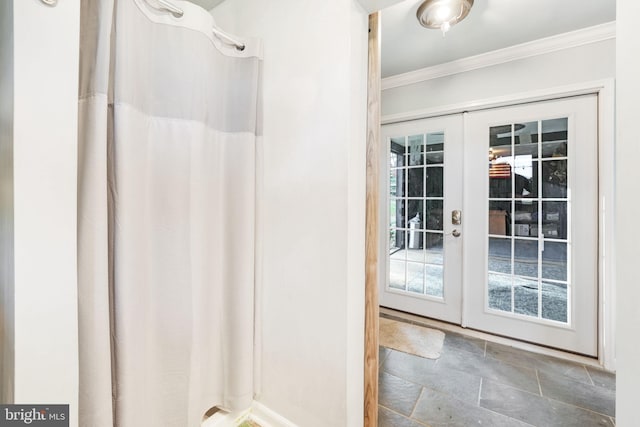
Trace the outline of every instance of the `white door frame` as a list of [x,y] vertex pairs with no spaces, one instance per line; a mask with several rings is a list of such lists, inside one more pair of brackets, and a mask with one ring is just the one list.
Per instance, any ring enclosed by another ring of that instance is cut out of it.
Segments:
[[598,94],[598,127],[599,201],[598,286],[598,360],[605,369],[615,370],[615,285],[614,256],[614,193],[614,182],[615,172],[614,167],[615,153],[614,149],[615,133],[615,86],[614,78],[520,93],[511,95],[390,115],[381,117],[381,125],[459,113],[568,97],[580,95]]

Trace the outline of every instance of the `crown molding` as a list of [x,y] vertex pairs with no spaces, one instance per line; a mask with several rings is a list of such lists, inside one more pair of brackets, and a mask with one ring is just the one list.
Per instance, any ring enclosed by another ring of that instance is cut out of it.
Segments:
[[409,72],[388,77],[382,79],[382,90],[404,86],[420,82],[509,62],[530,57],[594,43],[615,38],[616,32],[616,26],[615,21],[552,36],[513,46],[432,66]]

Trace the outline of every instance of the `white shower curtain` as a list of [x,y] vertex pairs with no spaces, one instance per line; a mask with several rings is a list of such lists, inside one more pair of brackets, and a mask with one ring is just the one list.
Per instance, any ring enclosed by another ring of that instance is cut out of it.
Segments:
[[212,33],[213,18],[205,11],[183,0],[170,0],[185,12],[181,19],[158,9],[155,0],[82,0],[79,124],[79,207],[80,427],[198,426],[205,411],[216,405],[233,410],[249,407],[253,397],[255,197],[255,150],[259,113],[260,49],[252,40],[242,52],[221,43]]

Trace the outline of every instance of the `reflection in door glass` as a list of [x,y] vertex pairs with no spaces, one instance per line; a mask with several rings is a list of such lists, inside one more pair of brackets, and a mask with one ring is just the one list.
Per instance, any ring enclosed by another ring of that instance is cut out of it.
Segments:
[[507,124],[491,127],[489,133],[489,177],[488,272],[487,305],[491,309],[534,318],[568,323],[570,310],[568,295],[571,284],[569,275],[570,233],[568,229],[569,181],[567,142],[568,118],[558,118],[549,120]]
[[407,192],[409,198],[420,198],[424,197],[425,193],[424,178],[424,167],[412,167],[407,170],[408,179]]
[[426,261],[428,264],[439,265],[444,265],[443,248],[443,234],[431,232],[427,232],[425,235],[425,241],[424,239]]
[[539,153],[538,142],[539,142],[538,121],[515,125],[516,129],[514,133],[514,152],[516,156],[527,156],[536,159]]
[[512,277],[509,275],[504,275],[489,273],[488,276],[488,304],[489,308],[497,310],[511,312],[512,310]]
[[443,278],[443,212],[444,178],[443,174],[444,160],[444,132],[434,132],[423,134],[391,138],[389,148],[389,272],[389,288],[416,294],[439,298],[444,297]]
[[567,316],[568,314],[567,306],[568,296],[568,285],[562,283],[542,282],[542,296],[541,300],[542,304],[542,318],[565,323],[568,322]]
[[415,135],[408,137],[408,145],[407,149],[408,165],[411,166],[416,166],[423,165],[424,161],[424,135]]
[[443,296],[443,266],[439,265],[435,265],[425,264],[426,286],[426,294],[430,296],[442,298]]
[[545,241],[545,249],[542,254],[542,278],[545,279],[566,282],[567,280],[567,272],[568,268],[567,261],[567,243],[558,241]]
[[538,292],[539,285],[537,280],[526,279],[522,278],[514,277],[513,285],[514,301],[514,312],[517,314],[521,314],[529,316],[537,316],[538,310],[539,290]]
[[406,262],[392,259],[391,258],[389,268],[389,284],[390,288],[404,290],[406,285]]
[[556,158],[561,157],[567,157],[568,118],[560,118],[558,119],[546,120],[542,121],[542,158],[552,157]]
[[420,263],[408,262],[407,265],[407,290],[413,293],[424,294],[425,279],[424,264]]
[[536,278],[538,277],[538,243],[537,239],[532,240],[518,239],[514,239],[514,275]]
[[550,160],[542,162],[542,192],[544,198],[566,198],[567,194],[567,160]]
[[511,254],[512,248],[512,243],[511,239],[497,238],[489,238],[489,254],[488,271],[493,272],[502,273],[511,275],[512,270],[512,258]]

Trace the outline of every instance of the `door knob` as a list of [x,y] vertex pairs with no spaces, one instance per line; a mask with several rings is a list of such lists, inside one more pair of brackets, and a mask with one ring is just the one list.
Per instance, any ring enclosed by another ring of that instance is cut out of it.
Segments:
[[460,237],[461,233],[459,230],[455,229],[450,233],[446,233],[446,235],[451,235],[457,238],[458,237]]

